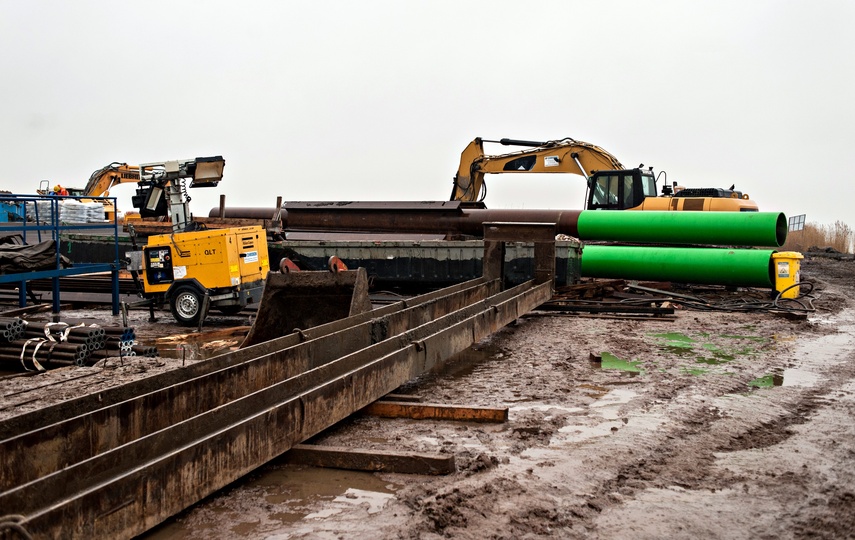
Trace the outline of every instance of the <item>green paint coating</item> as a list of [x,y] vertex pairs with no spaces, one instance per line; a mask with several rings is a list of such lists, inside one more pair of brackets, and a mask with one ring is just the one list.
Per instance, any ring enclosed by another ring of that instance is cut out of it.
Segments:
[[638,361],[627,361],[617,357],[612,354],[604,351],[601,355],[601,369],[612,369],[637,373],[643,373],[642,369],[637,366],[642,362]]
[[788,223],[784,214],[773,212],[716,212],[638,211],[612,212],[595,210],[580,212],[577,226],[580,239],[585,240],[652,243],[737,245],[742,246],[782,246],[787,237]]
[[760,388],[773,387],[774,385],[774,379],[773,375],[767,375],[754,380],[749,382],[749,386],[754,387]]
[[585,245],[581,259],[581,273],[583,277],[632,279],[689,283],[772,288],[774,275],[771,262],[772,250],[701,248],[650,247]]

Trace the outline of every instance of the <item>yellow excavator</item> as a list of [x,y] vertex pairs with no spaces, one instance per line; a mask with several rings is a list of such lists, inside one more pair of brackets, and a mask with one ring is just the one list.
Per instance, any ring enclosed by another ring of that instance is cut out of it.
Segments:
[[[124,163],[114,162],[106,166],[93,172],[81,194],[82,196],[103,197],[108,197],[110,190],[115,186],[124,183],[138,183],[140,180],[140,167]],[[116,209],[110,200],[103,201],[105,212],[105,219],[112,221],[115,215]]]
[[[125,163],[114,162],[93,172],[84,188],[66,187],[68,195],[79,197],[109,197],[110,189],[117,185],[124,183],[138,183],[140,179],[140,167],[135,165],[129,165]],[[108,221],[114,221],[116,209],[112,201],[108,199],[98,200],[104,207],[104,218]],[[42,180],[37,193],[41,195],[47,195],[51,189],[48,180]],[[140,216],[133,212],[125,215],[126,219]],[[81,199],[81,202],[90,202],[85,199]]]
[[[665,183],[658,196],[657,179],[651,167],[627,169],[610,153],[598,146],[570,138],[541,142],[510,139],[490,140],[476,138],[463,150],[450,201],[482,202],[486,195],[485,175],[492,173],[568,173],[581,175],[587,179],[586,209],[680,211],[736,211],[745,212],[758,211],[757,204],[733,186],[727,189],[715,188],[683,188]],[[499,155],[485,155],[484,142],[527,147],[523,150]]]

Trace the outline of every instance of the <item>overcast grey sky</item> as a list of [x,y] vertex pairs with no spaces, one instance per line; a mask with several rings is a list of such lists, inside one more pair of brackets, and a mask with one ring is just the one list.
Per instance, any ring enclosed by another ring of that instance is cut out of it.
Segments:
[[[277,195],[289,200],[445,200],[462,150],[473,137],[547,140],[569,136],[605,147],[627,166],[651,165],[687,187],[726,187],[734,183],[765,210],[807,215],[808,221],[855,223],[851,209],[855,198],[851,153],[855,140],[855,1],[517,1],[203,2],[151,1],[141,2],[0,0],[0,149],[0,189],[32,194],[42,179],[82,187],[92,171],[113,161],[136,163],[214,155],[226,158],[225,179],[217,188],[191,191],[193,213],[206,216],[222,192],[233,206],[273,206]],[[581,208],[585,188],[581,176],[487,176],[489,208]],[[120,209],[129,209],[133,188],[114,190]],[[504,147],[487,147],[490,153],[506,152]]]

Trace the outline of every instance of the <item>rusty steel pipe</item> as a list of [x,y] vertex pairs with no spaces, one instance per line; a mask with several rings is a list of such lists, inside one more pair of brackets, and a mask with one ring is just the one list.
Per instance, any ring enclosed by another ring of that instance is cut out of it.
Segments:
[[[487,222],[523,222],[556,223],[556,233],[578,236],[578,221],[581,210],[515,209],[489,209],[464,205],[456,201],[422,203],[414,202],[331,202],[287,203],[282,207],[281,218],[283,231],[355,231],[401,233],[435,233],[481,237],[483,233],[483,224]],[[209,212],[210,217],[270,219],[270,209],[254,207],[233,207],[224,209],[221,214],[219,207]]]

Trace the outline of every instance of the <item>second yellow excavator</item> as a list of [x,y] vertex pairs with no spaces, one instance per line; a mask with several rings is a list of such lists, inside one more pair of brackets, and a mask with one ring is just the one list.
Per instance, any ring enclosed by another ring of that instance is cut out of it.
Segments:
[[[101,197],[105,197],[109,196],[110,189],[117,185],[124,183],[136,183],[140,182],[140,167],[124,163],[114,162],[106,166],[93,172],[88,181],[87,184],[80,195],[84,196]],[[109,221],[113,221],[116,210],[111,200],[104,200],[103,202],[105,209],[105,218]]]
[[[733,186],[729,189],[713,188],[679,188],[676,183],[663,185],[661,195],[657,194],[657,179],[651,167],[627,169],[610,153],[598,146],[570,138],[541,142],[510,139],[490,140],[476,138],[463,150],[450,201],[481,202],[486,195],[485,175],[491,173],[570,173],[584,176],[587,181],[586,209],[680,211],[736,211],[747,212],[758,211],[757,204]],[[523,146],[527,149],[500,155],[485,155],[483,142],[498,143],[507,146]]]

